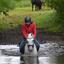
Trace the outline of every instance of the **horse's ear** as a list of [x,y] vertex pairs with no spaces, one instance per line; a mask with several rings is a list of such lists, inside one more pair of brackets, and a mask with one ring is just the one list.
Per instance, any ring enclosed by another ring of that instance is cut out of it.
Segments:
[[31,32],[31,36],[34,37],[34,36]]
[[33,36],[32,32],[31,35],[32,36]]

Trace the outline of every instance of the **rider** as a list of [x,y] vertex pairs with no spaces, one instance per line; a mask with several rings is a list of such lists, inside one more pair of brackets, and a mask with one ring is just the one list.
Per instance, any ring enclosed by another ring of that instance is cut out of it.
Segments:
[[22,44],[26,41],[27,37],[27,34],[32,33],[34,36],[34,41],[37,42],[38,46],[40,47],[40,46],[39,42],[35,39],[36,35],[36,24],[35,23],[31,21],[31,18],[27,16],[25,19],[25,22],[22,26],[23,39],[20,44],[20,50],[22,46]]

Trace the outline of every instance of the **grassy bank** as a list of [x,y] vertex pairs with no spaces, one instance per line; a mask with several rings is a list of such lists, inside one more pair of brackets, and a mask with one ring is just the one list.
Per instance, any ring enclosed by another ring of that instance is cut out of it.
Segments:
[[24,23],[24,20],[26,16],[30,16],[32,20],[32,21],[36,23],[36,27],[39,28],[43,28],[47,30],[48,31],[54,32],[58,32],[62,31],[58,29],[62,26],[58,25],[57,27],[55,23],[54,25],[55,19],[53,19],[55,15],[55,11],[50,9],[45,8],[44,10],[34,11],[32,11],[31,7],[26,7],[28,8],[17,8],[13,10],[11,10],[8,12],[9,16],[5,17],[7,16],[4,16],[1,12],[0,19],[0,30],[4,30],[16,27],[16,26],[21,25]]

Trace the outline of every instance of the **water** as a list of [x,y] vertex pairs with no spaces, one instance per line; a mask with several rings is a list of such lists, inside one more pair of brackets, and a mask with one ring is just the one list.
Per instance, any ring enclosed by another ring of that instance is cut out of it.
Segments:
[[41,46],[38,53],[38,57],[32,57],[24,56],[23,59],[19,51],[19,47],[16,46],[18,45],[0,45],[0,64],[64,64],[64,46],[62,45],[60,46],[56,43],[43,43],[45,44],[40,44]]

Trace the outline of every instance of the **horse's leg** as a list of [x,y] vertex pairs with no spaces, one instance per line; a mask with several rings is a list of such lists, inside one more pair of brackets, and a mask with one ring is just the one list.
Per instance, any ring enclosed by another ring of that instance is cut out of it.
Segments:
[[37,3],[35,3],[35,11],[37,11]]
[[39,10],[38,9],[38,6],[36,4],[35,6],[35,11]]
[[41,3],[39,3],[38,5],[39,7],[39,11],[41,8]]
[[32,4],[32,12],[33,10],[33,2]]
[[36,2],[35,5],[35,11],[39,10],[38,9],[38,2]]
[[35,12],[36,10],[36,4],[35,6]]

